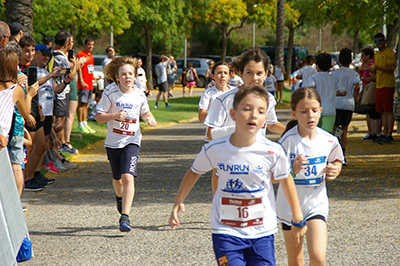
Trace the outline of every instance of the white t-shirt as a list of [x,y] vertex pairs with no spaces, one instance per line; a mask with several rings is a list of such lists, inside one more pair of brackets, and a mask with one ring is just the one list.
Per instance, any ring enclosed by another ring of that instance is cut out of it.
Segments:
[[117,85],[108,88],[108,90],[103,92],[102,96],[98,104],[97,103],[96,113],[115,113],[120,111],[124,111],[128,113],[125,121],[118,121],[114,120],[107,122],[107,134],[104,146],[110,148],[122,148],[129,144],[136,144],[140,146],[142,135],[140,131],[140,115],[150,111],[147,100],[147,98],[144,93],[134,89],[132,93],[122,93]]
[[229,85],[233,87],[239,87],[244,84],[244,83],[241,77],[237,75],[234,75],[236,76],[230,78],[227,83]]
[[266,79],[265,79],[263,84],[264,86],[267,90],[267,91],[271,93],[271,92],[275,92],[275,82],[277,82],[276,78],[272,75],[268,76],[267,75]]
[[226,234],[237,237],[251,239],[259,238],[273,234],[277,231],[277,225],[274,194],[271,178],[272,174],[276,180],[286,179],[290,171],[290,166],[284,151],[280,145],[260,136],[253,145],[246,147],[237,147],[232,145],[229,140],[231,135],[223,137],[216,139],[204,145],[193,163],[191,169],[194,173],[203,174],[216,167],[219,178],[218,181],[218,187],[213,199],[211,218],[211,229],[213,234]]
[[102,68],[104,72],[105,65],[106,67],[112,60],[112,58],[108,58],[108,57],[104,59],[102,63]]
[[311,76],[318,73],[316,69],[312,66],[308,65],[305,65],[305,66],[298,70],[298,72],[296,74],[302,77],[303,83],[302,87],[304,87],[304,81],[305,81]]
[[[50,79],[40,86],[38,90],[38,95],[39,105],[40,105],[42,109],[41,109],[44,116],[53,116],[53,108],[54,104],[55,94],[52,88],[52,86],[55,82],[51,77]],[[37,78],[39,79],[49,75],[50,74],[46,69],[39,67],[37,67]]]
[[346,91],[346,96],[339,96],[335,98],[335,108],[338,109],[345,110],[354,111],[355,106],[354,93],[354,88],[355,84],[360,83],[361,81],[358,73],[354,71],[347,67],[342,67],[330,74],[338,79],[340,88]]
[[[317,133],[316,138],[312,140],[308,140],[301,137],[298,132],[298,126],[295,126],[284,134],[279,141],[286,152],[286,156],[290,161],[291,166],[295,158],[300,155],[305,155],[310,162],[305,169],[302,169],[294,179],[304,220],[316,215],[321,215],[327,218],[329,210],[329,205],[325,183],[325,175],[323,171],[328,162],[333,162],[337,160],[343,162],[343,155],[342,150],[337,138],[328,132],[318,127],[316,129]],[[290,226],[292,217],[291,209],[284,195],[282,188],[279,186],[277,194],[277,201],[276,201],[278,220]]]
[[158,84],[163,84],[161,83],[167,82],[167,75],[166,70],[168,62],[169,61],[163,61],[165,62],[160,62],[160,63],[156,65],[155,69],[157,77],[157,80]]
[[302,87],[311,87],[315,88],[318,92],[321,98],[322,103],[321,105],[323,109],[321,115],[336,115],[335,100],[337,91],[341,92],[345,90],[339,87],[339,83],[337,79],[328,72],[318,72],[318,73],[311,76],[311,77],[304,81]]
[[135,80],[135,84],[141,92],[142,91],[146,91],[146,74],[143,68],[141,67],[140,66],[137,70],[137,76]]
[[277,67],[276,65],[275,67],[274,76],[276,77],[277,81],[284,81],[284,76],[283,71],[282,69]]
[[[53,51],[55,52],[54,59],[54,67],[70,68],[70,66],[67,55],[60,51]],[[62,100],[64,100],[66,97],[66,93],[67,95],[70,91],[70,86],[68,83],[64,89],[64,90],[56,95],[57,99]],[[66,75],[62,75],[58,77],[57,78],[57,83],[60,84],[65,80]]]
[[[214,86],[207,88],[203,93],[200,99],[199,104],[199,109],[209,110],[211,104],[218,96],[222,95],[222,94],[227,91],[223,91],[219,90]],[[230,88],[232,87],[228,86],[228,90],[232,89]]]
[[[232,89],[224,93],[219,96],[212,102],[208,112],[208,114],[204,122],[207,127],[215,128],[219,128],[227,126],[236,125],[230,115],[230,111],[233,107],[234,96],[238,89],[239,88],[232,88]],[[278,122],[275,110],[276,102],[274,96],[268,93],[269,97],[268,101],[267,118],[266,124],[274,124]],[[265,136],[266,125],[260,130],[260,134]]]

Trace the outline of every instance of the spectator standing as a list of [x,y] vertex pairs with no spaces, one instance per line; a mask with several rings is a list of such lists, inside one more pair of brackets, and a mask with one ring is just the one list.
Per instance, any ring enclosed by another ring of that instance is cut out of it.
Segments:
[[168,92],[167,75],[166,71],[168,64],[170,60],[169,58],[161,54],[159,63],[156,65],[155,69],[157,77],[157,80],[159,91],[156,97],[156,101],[155,108],[158,108],[158,102],[160,98],[161,94],[163,97],[163,99],[165,103],[165,107],[168,108],[173,108],[172,106],[168,105]]
[[90,38],[86,38],[84,42],[84,49],[78,53],[77,58],[87,57],[88,60],[78,72],[78,130],[84,133],[96,133],[87,123],[87,108],[92,98],[93,86],[94,59],[91,53],[94,47],[94,40]]
[[169,90],[168,95],[169,97],[173,97],[172,92],[173,89],[175,84],[175,76],[177,68],[178,68],[175,60],[173,56],[172,56],[168,59],[170,59],[169,63],[167,67],[167,73],[168,77],[167,78]]
[[149,91],[147,89],[147,84],[146,86],[147,81],[146,74],[145,70],[142,68],[143,62],[141,58],[139,58],[137,59],[138,65],[137,72],[137,76],[135,80],[135,84],[139,90],[139,91],[144,92],[147,96],[149,93]]
[[273,73],[277,81],[276,93],[275,97],[277,102],[279,97],[279,102],[282,103],[282,92],[284,84],[284,76],[286,73],[285,68],[282,62],[282,59],[278,59],[274,68],[274,73]]
[[182,85],[183,91],[182,90],[183,94],[183,96],[184,98],[186,93],[187,79],[187,75],[186,77],[187,72],[187,68],[185,67],[182,68],[182,73],[180,77],[180,80]]
[[[366,118],[368,130],[368,134],[361,139],[366,140],[373,141],[379,138],[379,134],[381,133],[381,113],[376,111],[375,104],[369,107],[372,108],[364,108],[367,112]],[[374,63],[374,59],[375,53],[372,45],[367,45],[362,49],[361,58],[363,62],[361,68],[373,65]],[[376,79],[376,75],[372,73],[367,70],[361,70],[359,73],[362,81],[363,89],[361,94],[365,93],[365,89],[371,82],[375,83]],[[375,86],[376,88],[376,83]],[[374,97],[375,99],[375,94]]]
[[[340,87],[346,91],[346,95],[341,97],[336,97],[335,100],[336,116],[335,123],[333,128],[333,132],[336,132],[337,127],[341,127],[343,131],[340,137],[340,142],[343,152],[344,159],[347,143],[348,127],[351,121],[353,112],[355,108],[355,104],[359,99],[360,83],[361,81],[359,77],[358,73],[350,69],[349,66],[352,61],[352,54],[351,50],[345,48],[340,51],[339,58],[340,68],[332,73],[331,75],[338,79]],[[345,158],[343,164],[343,165],[347,165]]]
[[42,43],[46,45],[48,48],[52,49],[53,45],[53,38],[51,36],[47,35],[43,37]]
[[11,34],[10,41],[10,42],[14,42],[19,43],[21,39],[24,35],[23,29],[23,25],[17,22],[14,22],[9,24]]
[[7,23],[0,21],[0,50],[4,49],[4,48],[8,43],[10,39],[11,35],[10,29]]
[[186,76],[187,85],[189,89],[189,97],[191,97],[193,92],[193,88],[196,84],[197,83],[195,82],[199,80],[196,69],[193,67],[193,63],[189,62],[188,65]]
[[396,55],[390,48],[386,46],[385,34],[379,33],[374,36],[374,40],[376,47],[380,50],[375,55],[375,63],[370,66],[363,66],[362,70],[367,70],[375,74],[376,74],[376,89],[375,106],[377,112],[382,112],[382,122],[383,128],[382,135],[374,141],[380,144],[385,144],[394,143],[394,140],[392,136],[394,125],[394,118],[393,105],[394,99],[395,79],[394,72],[396,65]]
[[[112,46],[108,46],[106,49],[106,53],[107,57],[103,60],[102,65],[103,72],[104,74],[104,69],[106,65],[108,65],[115,56],[116,52],[115,53],[115,48]],[[108,87],[106,86],[110,84],[107,83],[107,80],[104,76],[104,87]]]
[[205,76],[206,80],[205,88],[208,88],[210,83],[213,81],[212,74],[212,69],[215,63],[213,60],[211,60],[206,63],[210,66],[209,67],[206,71],[206,72]]

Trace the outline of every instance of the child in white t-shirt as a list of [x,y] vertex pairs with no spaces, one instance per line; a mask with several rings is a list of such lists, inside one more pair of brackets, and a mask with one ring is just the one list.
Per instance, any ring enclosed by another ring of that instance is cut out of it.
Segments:
[[267,76],[264,81],[263,84],[264,86],[270,94],[274,96],[275,90],[277,86],[277,81],[274,75],[272,75],[271,71],[267,70],[268,72]]
[[[219,177],[218,188],[213,199],[211,218],[211,226],[214,252],[218,262],[222,261],[228,265],[239,265],[234,263],[240,261],[244,263],[240,265],[275,265],[275,260],[273,244],[273,234],[277,231],[274,194],[272,180],[278,180],[285,189],[285,193],[293,211],[293,221],[300,224],[303,220],[293,180],[290,174],[290,166],[281,146],[265,138],[257,136],[260,128],[266,123],[269,94],[260,86],[249,86],[241,89],[235,94],[233,108],[229,112],[236,124],[235,132],[231,135],[216,139],[204,145],[201,151],[186,174],[179,189],[169,221],[169,224],[173,230],[179,224],[178,213],[184,210],[184,200],[200,176],[212,169],[217,169]],[[298,244],[300,239],[307,229],[303,227],[293,227],[292,234],[294,245]]]
[[[321,104],[321,98],[316,90],[312,88],[304,87],[293,92],[291,98],[291,113],[296,121],[289,122],[287,130],[279,141],[286,152],[286,155],[292,168],[291,173],[294,178],[294,180],[303,216],[309,230],[306,235],[307,239],[308,252],[310,257],[310,265],[325,265],[325,258],[327,242],[327,229],[326,222],[329,209],[329,205],[326,188],[325,184],[326,180],[334,180],[340,173],[343,160],[343,156],[341,148],[336,137],[317,126],[322,111]],[[282,224],[286,245],[289,265],[297,265],[296,263],[304,264],[303,245],[304,240],[302,238],[300,245],[296,246],[291,239],[292,236],[290,231],[293,224],[290,207],[285,197],[285,188],[279,185],[276,202],[278,219]]]
[[137,175],[137,164],[142,135],[141,135],[139,122],[140,116],[151,126],[156,126],[156,121],[148,106],[147,98],[144,93],[136,89],[134,83],[136,75],[136,70],[138,66],[137,59],[127,56],[114,58],[104,69],[105,75],[114,82],[103,94],[97,106],[96,113],[96,120],[100,123],[107,123],[108,130],[105,142],[108,159],[110,163],[113,175],[113,184],[117,201],[117,208],[121,216],[119,222],[121,232],[127,232],[131,231],[129,215],[134,195],[134,179]]

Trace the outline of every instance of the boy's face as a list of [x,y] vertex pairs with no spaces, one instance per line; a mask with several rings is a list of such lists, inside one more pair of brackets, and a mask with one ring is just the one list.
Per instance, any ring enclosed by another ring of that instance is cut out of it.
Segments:
[[253,93],[250,93],[244,97],[238,105],[236,109],[231,109],[231,115],[232,119],[236,122],[236,131],[245,132],[253,134],[257,133],[259,129],[263,127],[267,118],[266,112],[267,110],[267,103],[265,99]]
[[217,84],[222,85],[226,85],[229,79],[229,69],[228,67],[224,65],[219,65],[221,66],[217,66],[214,72],[214,75],[212,75],[213,78],[216,83]]
[[134,83],[135,79],[135,75],[133,66],[129,65],[123,65],[123,66],[119,68],[119,72],[116,78],[120,85],[122,87],[127,89],[132,87]]
[[240,73],[244,83],[244,86],[254,85],[259,86],[257,85],[262,85],[266,77],[266,69],[264,68],[264,64],[261,62],[250,61],[244,68],[243,73]]
[[22,49],[22,60],[21,60],[23,64],[28,64],[26,63],[32,62],[35,56],[35,47],[33,46],[27,46],[23,48]]
[[94,41],[89,41],[86,45],[85,43],[85,48],[86,52],[90,52],[88,53],[92,52],[92,51],[94,47]]

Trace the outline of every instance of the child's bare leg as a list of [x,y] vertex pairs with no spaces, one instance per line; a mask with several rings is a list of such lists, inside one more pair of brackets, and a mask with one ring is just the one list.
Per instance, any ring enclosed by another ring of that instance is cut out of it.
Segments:
[[318,219],[307,220],[307,225],[308,229],[306,233],[307,241],[308,252],[310,257],[310,266],[324,266],[325,264],[326,253],[327,243],[327,229],[326,222],[322,220]]
[[212,172],[212,180],[211,178],[212,190],[214,196],[216,191],[217,190],[218,184],[218,175],[216,173],[216,169],[214,168]]
[[189,86],[189,97],[192,97],[193,90],[193,86]]
[[292,232],[287,230],[283,230],[286,248],[287,252],[288,260],[288,265],[291,266],[303,266],[304,264],[304,254],[303,248],[304,242],[304,238],[301,238],[301,240],[299,246],[295,247],[295,243],[293,240],[293,236]]
[[123,190],[122,179],[119,180],[113,179],[113,185],[115,193],[117,197],[122,197],[123,193]]
[[123,188],[122,199],[122,213],[126,213],[129,214],[134,197],[135,190],[134,187],[134,176],[130,174],[126,173],[122,174],[122,178],[121,179]]
[[21,197],[22,192],[24,183],[24,176],[22,170],[22,168],[20,164],[12,163],[12,168],[14,175],[14,176],[16,183],[19,195]]
[[183,97],[185,97],[186,90],[186,86],[183,86]]

